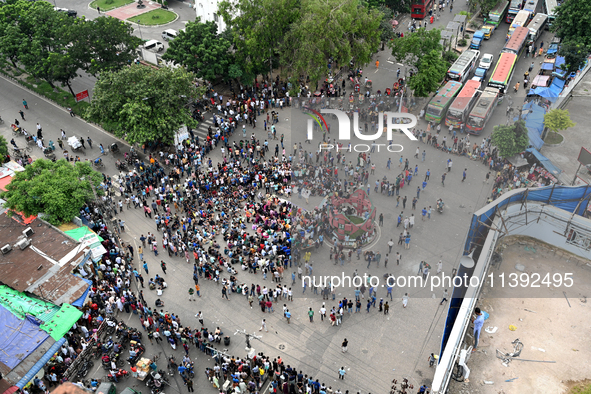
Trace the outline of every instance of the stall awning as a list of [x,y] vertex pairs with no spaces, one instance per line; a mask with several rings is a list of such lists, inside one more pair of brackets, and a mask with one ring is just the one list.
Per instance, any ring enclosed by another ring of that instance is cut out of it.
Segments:
[[18,388],[22,389],[29,381],[35,377],[35,376],[51,358],[61,347],[65,343],[66,339],[62,338],[54,343],[50,348],[28,372],[23,377],[16,385]]
[[563,171],[561,170],[554,165],[550,160],[540,153],[537,149],[533,148],[529,148],[525,151],[532,153],[544,168],[549,172],[556,177],[557,176]]

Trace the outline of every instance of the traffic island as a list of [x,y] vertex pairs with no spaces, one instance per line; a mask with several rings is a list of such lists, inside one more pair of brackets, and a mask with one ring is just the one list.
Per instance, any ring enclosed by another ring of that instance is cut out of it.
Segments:
[[101,12],[105,12],[134,3],[134,0],[96,0],[90,3],[89,7],[95,9],[100,8]]
[[170,23],[174,21],[178,18],[178,15],[174,12],[159,8],[144,13],[138,16],[131,17],[127,19],[130,22],[136,23],[142,26],[155,26],[162,25]]

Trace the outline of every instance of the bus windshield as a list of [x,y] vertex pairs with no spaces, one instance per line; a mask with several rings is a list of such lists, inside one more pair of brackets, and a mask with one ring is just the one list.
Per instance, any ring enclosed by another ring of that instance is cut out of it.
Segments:
[[499,22],[499,21],[501,17],[501,15],[489,15],[489,20],[493,22]]
[[471,126],[476,127],[481,127],[484,125],[485,119],[483,118],[472,116],[470,116],[468,120],[468,124]]
[[429,105],[427,109],[427,113],[431,115],[437,116],[441,115],[442,109],[441,107],[437,107],[430,105]]
[[455,109],[451,108],[448,110],[447,117],[450,119],[455,120],[459,120],[461,121],[463,117],[463,111],[459,111]]

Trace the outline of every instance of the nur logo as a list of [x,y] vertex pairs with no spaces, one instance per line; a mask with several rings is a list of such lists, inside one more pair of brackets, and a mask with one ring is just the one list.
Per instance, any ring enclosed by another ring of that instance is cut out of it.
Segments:
[[[387,141],[392,141],[393,134],[393,130],[400,130],[412,141],[418,140],[409,129],[417,125],[417,119],[415,115],[408,113],[384,112],[379,112],[378,117],[379,118],[377,131],[373,134],[362,134],[359,127],[359,116],[356,111],[353,116],[353,131],[356,137],[364,141],[374,141],[380,138],[384,132],[384,118],[387,117],[386,126]],[[332,114],[337,117],[339,128],[338,140],[351,140],[351,130],[350,119],[346,112],[335,109],[321,109],[319,112],[308,107],[305,108],[312,113],[309,114],[313,119],[308,119],[307,126],[307,140],[313,140],[313,121],[315,120],[321,129],[328,130],[327,122],[321,114]],[[410,123],[395,123],[395,119],[404,119],[402,118],[410,119]]]

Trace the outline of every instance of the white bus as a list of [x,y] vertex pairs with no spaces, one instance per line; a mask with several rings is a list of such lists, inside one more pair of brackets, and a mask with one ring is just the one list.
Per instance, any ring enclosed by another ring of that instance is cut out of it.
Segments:
[[531,14],[529,11],[522,10],[517,13],[517,14],[512,22],[508,31],[507,38],[508,40],[515,29],[515,28],[520,27],[525,27],[529,21]]
[[548,16],[548,22],[546,28],[547,29],[549,29],[552,25],[555,19],[555,10],[558,5],[556,0],[545,0],[545,11]]
[[536,42],[543,32],[546,26],[548,20],[548,16],[542,13],[538,13],[527,26],[529,33],[527,41],[526,40],[527,45],[531,44]]
[[480,55],[480,51],[476,50],[470,50],[470,49],[463,52],[449,69],[447,75],[446,79],[463,83],[467,80],[469,75],[471,71],[474,67]]

